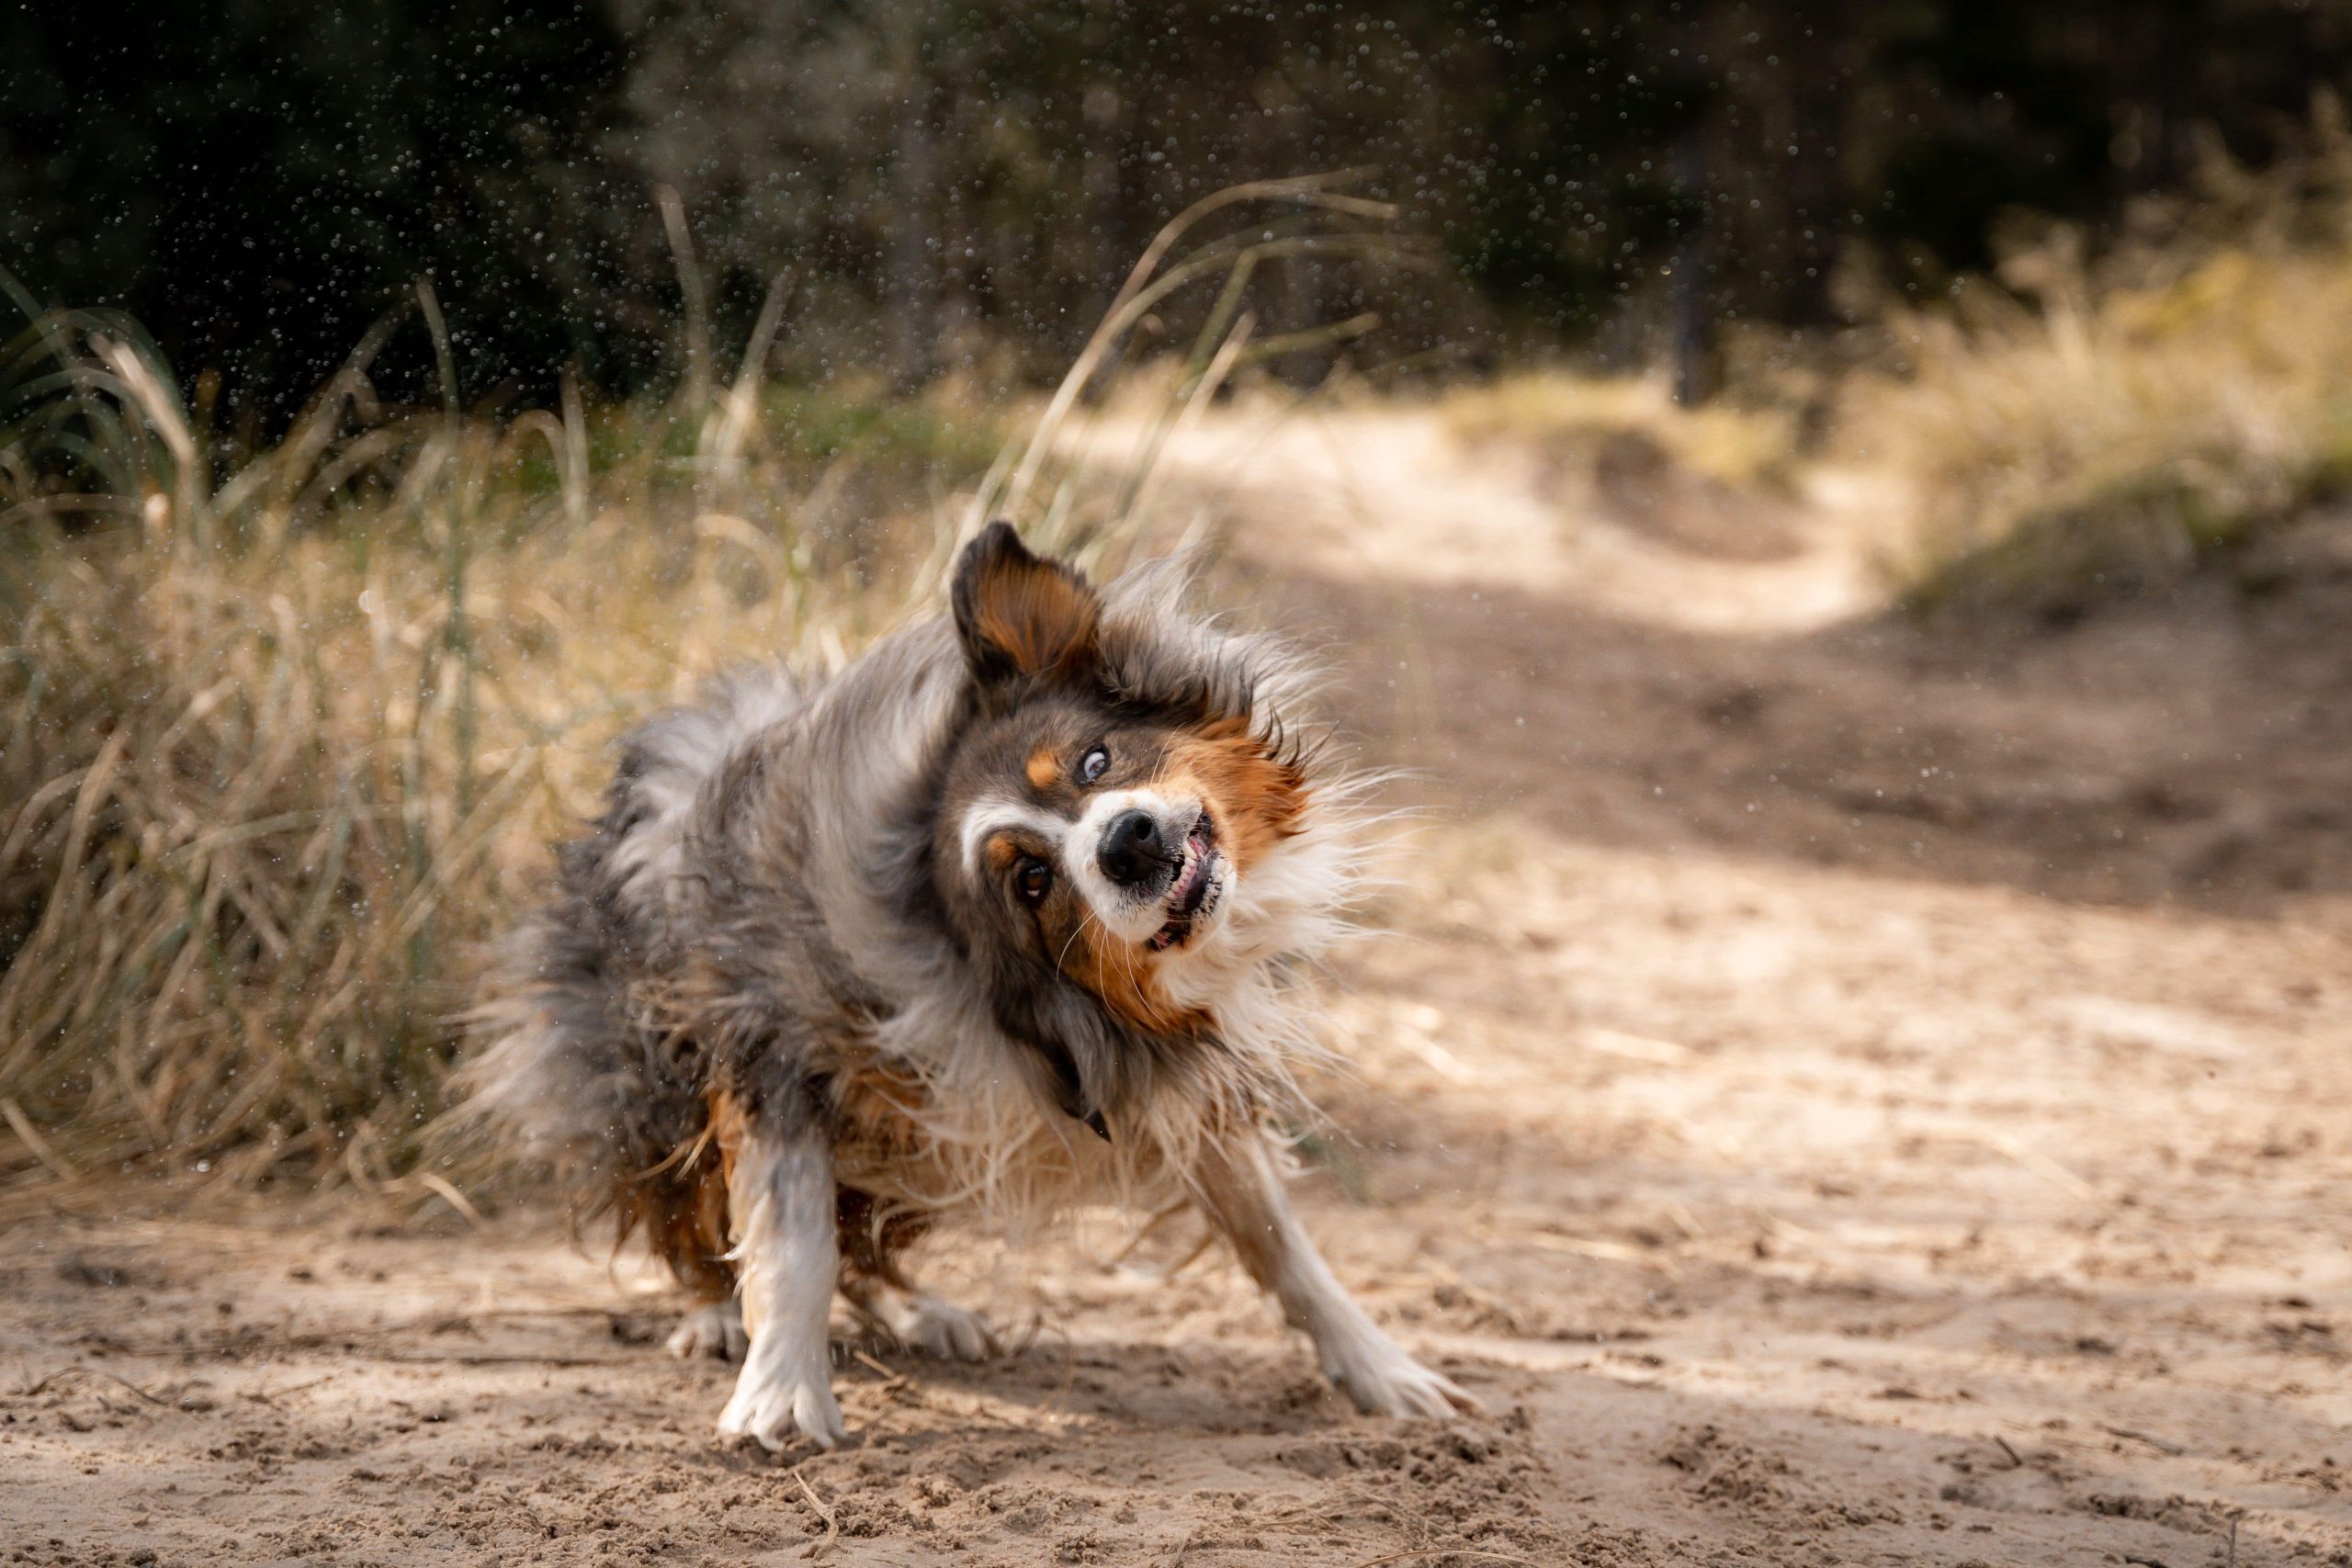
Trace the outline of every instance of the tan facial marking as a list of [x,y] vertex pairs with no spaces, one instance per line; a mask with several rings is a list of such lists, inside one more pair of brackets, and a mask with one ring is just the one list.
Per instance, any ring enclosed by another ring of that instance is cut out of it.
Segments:
[[1306,781],[1298,770],[1269,755],[1264,746],[1239,723],[1227,722],[1170,745],[1161,788],[1197,790],[1206,804],[1223,846],[1238,872],[1247,874],[1275,843],[1300,831],[1307,803]]
[[1038,750],[1030,756],[1024,767],[1024,773],[1032,787],[1041,792],[1052,788],[1060,779],[1062,767],[1050,746]]
[[1075,939],[1067,966],[1071,977],[1094,994],[1114,1014],[1140,1028],[1165,1034],[1199,1033],[1211,1021],[1205,1011],[1171,1003],[1162,992],[1151,958],[1136,945],[1108,935],[1097,922],[1088,922]]

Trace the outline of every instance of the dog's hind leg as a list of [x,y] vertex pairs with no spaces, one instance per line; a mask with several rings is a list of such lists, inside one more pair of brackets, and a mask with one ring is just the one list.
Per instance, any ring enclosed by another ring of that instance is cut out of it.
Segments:
[[718,1153],[706,1148],[676,1173],[667,1175],[645,1190],[638,1204],[654,1251],[664,1259],[679,1283],[701,1301],[683,1316],[665,1347],[680,1359],[712,1358],[735,1363],[743,1359],[748,1341],[736,1289],[735,1268],[729,1259],[728,1216],[729,1195],[725,1162]]
[[1365,1413],[1436,1417],[1482,1408],[1476,1398],[1443,1376],[1421,1365],[1377,1326],[1347,1293],[1312,1245],[1287,1201],[1282,1180],[1261,1137],[1254,1133],[1204,1150],[1193,1171],[1194,1196],[1214,1224],[1227,1236],[1252,1279],[1275,1294],[1290,1324],[1309,1335],[1327,1376]]
[[900,1254],[928,1225],[924,1215],[878,1207],[866,1192],[845,1187],[840,1191],[837,1210],[843,1258],[842,1291],[861,1314],[902,1347],[941,1358],[977,1361],[996,1354],[1001,1347],[985,1321],[974,1313],[919,1290],[906,1275],[899,1260]]
[[725,1300],[706,1302],[687,1311],[665,1341],[665,1348],[683,1360],[708,1358],[729,1362],[741,1362],[748,1349],[748,1337],[740,1302],[732,1297]]
[[984,1319],[968,1310],[922,1292],[878,1280],[862,1280],[848,1292],[858,1309],[904,1348],[940,1358],[978,1362],[999,1353],[1001,1346]]
[[753,1107],[729,1095],[713,1096],[714,1124],[727,1172],[729,1221],[748,1347],[736,1387],[717,1425],[722,1436],[750,1436],[770,1450],[784,1449],[796,1431],[829,1450],[844,1438],[842,1417],[831,1390],[828,1322],[839,1269],[831,1150],[804,1094],[794,1089]]

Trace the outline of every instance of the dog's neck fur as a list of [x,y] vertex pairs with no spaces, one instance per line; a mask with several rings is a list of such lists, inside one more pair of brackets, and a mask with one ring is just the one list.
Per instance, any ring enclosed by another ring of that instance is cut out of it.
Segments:
[[[1163,961],[1169,992],[1211,1021],[1207,1035],[1177,1051],[1095,1009],[1080,1039],[1040,1043],[1010,1035],[925,889],[923,863],[940,763],[967,715],[964,668],[946,624],[928,621],[884,639],[789,717],[798,765],[827,770],[825,788],[800,790],[806,874],[830,889],[820,906],[827,941],[880,1004],[866,1036],[876,1061],[933,1087],[924,1130],[958,1168],[957,1149],[995,1168],[1005,1147],[1035,1144],[1020,1123],[1050,1139],[1069,1176],[1146,1185],[1166,1158],[1195,1144],[1210,1122],[1261,1119],[1274,1110],[1304,1111],[1295,1069],[1321,1055],[1319,1017],[1302,987],[1306,966],[1351,930],[1343,913],[1357,893],[1371,846],[1346,782],[1317,780],[1303,829],[1273,850],[1238,888],[1231,910],[1198,947]],[[1043,1196],[1000,1168],[986,1180],[990,1207],[1029,1209]],[[1114,597],[1110,631],[1159,607]],[[1100,1115],[1108,1150],[1074,1121]],[[782,771],[766,788],[795,789],[794,770]],[[1165,658],[1178,656],[1147,642],[1143,652]]]

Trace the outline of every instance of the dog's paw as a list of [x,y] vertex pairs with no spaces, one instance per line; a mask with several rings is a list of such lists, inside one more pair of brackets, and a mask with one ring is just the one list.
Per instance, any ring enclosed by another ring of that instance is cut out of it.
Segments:
[[731,1397],[717,1422],[722,1437],[751,1437],[772,1452],[786,1449],[798,1433],[827,1450],[838,1447],[846,1437],[842,1414],[831,1388],[830,1357],[821,1339],[812,1354],[796,1353],[773,1343],[755,1346],[746,1360]]
[[1000,1346],[985,1321],[977,1314],[937,1297],[918,1293],[895,1293],[891,1299],[876,1303],[876,1314],[885,1328],[904,1347],[933,1357],[977,1362],[1000,1353]]
[[1354,1348],[1350,1355],[1327,1359],[1324,1369],[1329,1379],[1364,1413],[1403,1417],[1442,1418],[1459,1413],[1484,1414],[1482,1403],[1448,1378],[1422,1365],[1396,1345],[1384,1338],[1376,1344]]
[[739,1301],[731,1300],[707,1303],[686,1313],[666,1341],[666,1348],[679,1359],[691,1359],[707,1357],[729,1362],[741,1362],[749,1346]]

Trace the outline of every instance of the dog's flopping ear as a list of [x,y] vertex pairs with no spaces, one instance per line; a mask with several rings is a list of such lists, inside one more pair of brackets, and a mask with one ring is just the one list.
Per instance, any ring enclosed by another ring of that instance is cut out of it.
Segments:
[[1009,523],[991,522],[965,549],[956,570],[951,594],[956,628],[976,677],[984,686],[1019,677],[1052,677],[1073,673],[1093,660],[1101,601],[1083,575],[1066,565],[1031,554]]

